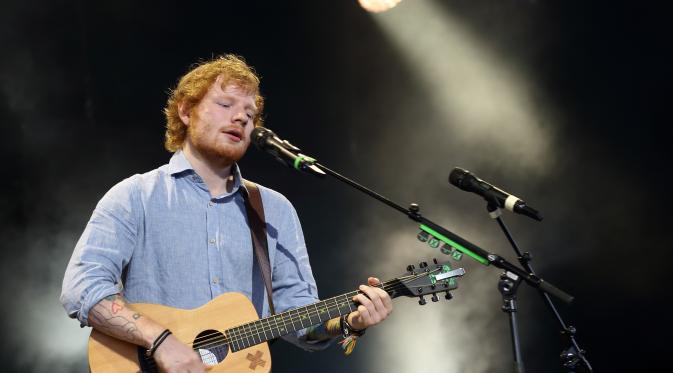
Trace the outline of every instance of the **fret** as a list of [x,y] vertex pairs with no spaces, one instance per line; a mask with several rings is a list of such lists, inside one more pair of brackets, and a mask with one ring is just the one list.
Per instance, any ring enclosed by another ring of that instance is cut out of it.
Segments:
[[342,296],[335,297],[334,300],[336,309],[340,316],[352,312],[352,308],[351,306],[352,302],[349,298],[348,295],[340,295]]
[[243,325],[243,328],[242,333],[245,338],[244,344],[246,348],[251,346],[254,345],[254,339],[252,340],[252,344],[250,341],[252,337],[252,330],[249,324],[250,323]]
[[238,346],[238,342],[235,336],[234,332],[235,328],[230,329],[225,331],[225,335],[229,341],[230,346],[232,350],[232,351],[236,351],[239,349]]
[[339,315],[339,316],[343,316],[343,315],[348,313],[349,311],[344,306],[348,303],[341,299],[339,298],[343,298],[343,296],[339,296],[334,298],[335,306]]
[[270,332],[272,337],[270,339],[267,335],[267,330],[268,328],[264,326],[264,321],[266,320],[267,322],[267,326],[269,325],[268,322],[268,317],[267,319],[262,319],[259,321],[261,326],[264,333],[264,339],[267,340],[273,339],[273,335],[270,329],[269,332],[269,334]]
[[[264,341],[259,331],[259,327],[258,327],[260,323],[259,322],[255,322],[251,324],[251,329],[254,325],[256,337],[260,340],[257,342],[254,343],[257,344],[264,342],[262,341]],[[255,341],[254,336],[253,334],[253,341]]]
[[[299,316],[299,320],[303,330],[307,326],[304,326],[302,319],[306,317],[305,312],[306,314],[306,310],[302,311],[298,311],[297,314]],[[302,307],[305,308],[307,307]],[[299,310],[298,308],[297,310]]]
[[282,326],[280,330],[281,335],[284,335],[289,333],[287,329],[287,327],[285,323],[284,317],[282,317],[282,314],[278,316],[277,315],[276,319],[280,319]]
[[244,348],[243,346],[243,342],[241,336],[241,332],[240,327],[237,327],[230,329],[231,333],[232,333],[233,337],[232,339],[236,342],[236,350],[240,350]]
[[[331,319],[336,317],[339,315],[339,310],[336,301],[334,297],[327,300],[326,299],[326,303],[328,306],[328,314],[330,318]],[[333,316],[333,314],[337,315],[337,316]],[[334,305],[329,305],[332,303]]]
[[231,329],[234,335],[234,339],[236,340],[237,350],[240,350],[244,348],[243,346],[243,342],[241,334],[241,329],[240,327],[236,327]]
[[[316,311],[317,317],[318,315],[319,323],[323,323],[322,322],[322,320],[320,316],[320,313],[317,307],[317,303],[315,303],[313,304]],[[313,325],[318,324],[318,323],[314,323],[312,322]]]
[[[269,317],[265,320],[267,320],[267,323],[268,329],[271,335],[272,339],[276,338],[280,336],[278,331],[276,327],[276,331],[274,333],[274,326],[272,325],[272,321],[273,317]],[[273,323],[274,325],[275,323],[275,322]]]
[[293,316],[292,312],[295,312],[297,315],[296,310],[291,310],[289,311],[288,312],[289,315],[293,330],[295,331],[299,330],[296,326],[294,320],[294,314]]
[[323,302],[325,305],[327,309],[328,318],[328,320],[333,318],[332,317],[330,313],[330,309],[327,303],[328,303],[329,299],[327,300]]
[[274,316],[273,319],[275,326],[276,324],[276,328],[278,335],[279,338],[282,334],[281,335],[281,330],[279,326],[278,325],[278,321],[276,316]]

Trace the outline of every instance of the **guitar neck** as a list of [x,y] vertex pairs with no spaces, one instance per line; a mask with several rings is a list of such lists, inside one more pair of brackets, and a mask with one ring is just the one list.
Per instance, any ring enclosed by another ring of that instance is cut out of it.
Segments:
[[[336,317],[340,317],[356,310],[359,305],[351,299],[362,291],[354,291],[284,312],[232,328],[225,331],[229,346],[234,352],[319,324]],[[398,280],[391,280],[378,286],[387,291],[393,298],[397,296],[394,283]]]

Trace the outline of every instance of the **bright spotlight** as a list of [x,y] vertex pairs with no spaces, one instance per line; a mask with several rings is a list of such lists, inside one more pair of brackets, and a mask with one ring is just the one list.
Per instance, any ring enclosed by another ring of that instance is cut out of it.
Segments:
[[396,6],[402,0],[358,0],[361,6],[369,12],[378,13],[388,10]]

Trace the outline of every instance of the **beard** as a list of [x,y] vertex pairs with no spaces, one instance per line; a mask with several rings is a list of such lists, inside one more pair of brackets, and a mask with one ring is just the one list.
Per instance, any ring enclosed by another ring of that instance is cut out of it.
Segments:
[[191,144],[193,149],[201,155],[213,162],[225,165],[229,165],[239,161],[245,154],[249,145],[249,138],[245,134],[240,142],[235,143],[220,139],[223,134],[217,133],[213,136],[211,131],[207,128],[200,127],[195,129],[193,125],[187,128],[187,139]]

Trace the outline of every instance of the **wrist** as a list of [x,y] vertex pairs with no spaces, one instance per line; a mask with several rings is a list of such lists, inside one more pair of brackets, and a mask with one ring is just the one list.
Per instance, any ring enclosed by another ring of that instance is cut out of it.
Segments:
[[148,357],[153,357],[159,347],[165,340],[167,338],[172,334],[170,330],[169,329],[165,329],[158,335],[147,350],[146,355]]
[[344,338],[351,336],[359,337],[365,333],[366,328],[357,328],[352,325],[353,316],[351,312],[351,314],[346,315],[341,318],[341,330]]
[[365,328],[367,327],[363,326],[355,320],[355,316],[353,313],[349,313],[346,318],[345,320],[350,328],[354,331],[357,332],[362,332],[367,329]]

